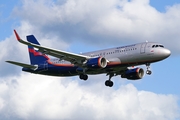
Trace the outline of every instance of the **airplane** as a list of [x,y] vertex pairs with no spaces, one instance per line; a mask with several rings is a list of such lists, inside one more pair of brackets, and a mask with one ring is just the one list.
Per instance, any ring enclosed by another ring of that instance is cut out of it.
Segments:
[[[122,79],[123,78],[130,80],[138,80],[144,78],[144,70],[139,67],[135,67],[133,66],[146,65],[146,74],[151,75],[152,71],[150,69],[150,64],[153,63],[158,62],[165,59],[171,55],[171,52],[161,44],[156,42],[146,42],[113,48],[96,51],[81,54],[77,54],[60,50],[49,48],[41,45],[34,36],[35,35],[30,35],[26,36],[27,41],[21,39],[15,29],[14,31],[16,38],[19,42],[28,46],[29,55],[31,64],[26,64],[18,62],[12,61],[6,61],[6,62],[19,66],[23,67],[22,71],[38,74],[53,76],[60,76],[64,77],[71,76],[78,76],[82,80],[88,80],[88,75],[105,74],[110,78],[104,82],[107,87],[112,87],[114,83],[111,79],[112,77],[120,75]],[[49,56],[52,56],[56,58],[50,58]]]

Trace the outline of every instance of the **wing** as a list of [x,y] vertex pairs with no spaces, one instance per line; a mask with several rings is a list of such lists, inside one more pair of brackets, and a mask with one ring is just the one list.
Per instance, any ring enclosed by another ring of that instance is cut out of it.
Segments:
[[26,64],[18,62],[12,61],[6,61],[6,62],[19,66],[27,68],[32,69],[34,70],[38,68],[38,66]]
[[22,40],[17,33],[15,29],[14,32],[18,41],[23,44],[27,45],[32,46],[39,49],[39,51],[45,54],[49,55],[65,60],[70,62],[74,64],[82,64],[85,60],[90,59],[90,57],[83,55],[76,54],[60,50],[50,48],[35,44],[33,44],[33,43]]

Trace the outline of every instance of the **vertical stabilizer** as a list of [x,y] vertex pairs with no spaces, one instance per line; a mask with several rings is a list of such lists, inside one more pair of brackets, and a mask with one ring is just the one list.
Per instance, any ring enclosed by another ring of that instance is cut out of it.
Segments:
[[[33,49],[35,48],[31,46],[28,46],[29,55],[30,57],[30,61],[32,65],[39,64],[44,64],[46,60],[47,61],[49,59],[48,56],[42,53],[37,50]],[[35,35],[30,35],[28,36],[27,37],[27,41],[28,41],[35,44],[40,45],[40,44],[34,36]]]

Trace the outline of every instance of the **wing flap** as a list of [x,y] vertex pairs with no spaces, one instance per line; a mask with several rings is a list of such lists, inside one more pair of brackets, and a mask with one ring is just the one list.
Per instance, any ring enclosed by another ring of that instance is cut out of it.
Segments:
[[23,67],[35,70],[36,68],[37,70],[38,66],[26,64],[18,62],[12,61],[5,61],[7,62],[11,64],[12,64]]

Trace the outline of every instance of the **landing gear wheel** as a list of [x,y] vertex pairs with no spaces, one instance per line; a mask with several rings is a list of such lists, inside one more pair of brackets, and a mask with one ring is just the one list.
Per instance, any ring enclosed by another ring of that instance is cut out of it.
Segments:
[[107,80],[106,82],[105,80],[105,85],[108,86],[109,86],[109,80]]
[[83,80],[87,80],[88,79],[88,75],[84,74],[86,75],[83,74],[80,74],[79,78]]
[[79,77],[81,79],[83,79],[83,74],[80,74]]
[[107,80],[106,82],[105,80],[105,85],[111,87],[113,86],[113,81]]
[[88,75],[84,75],[84,76],[83,80],[87,80],[88,79]]
[[151,75],[152,73],[152,71],[148,70],[147,69],[146,74]]

